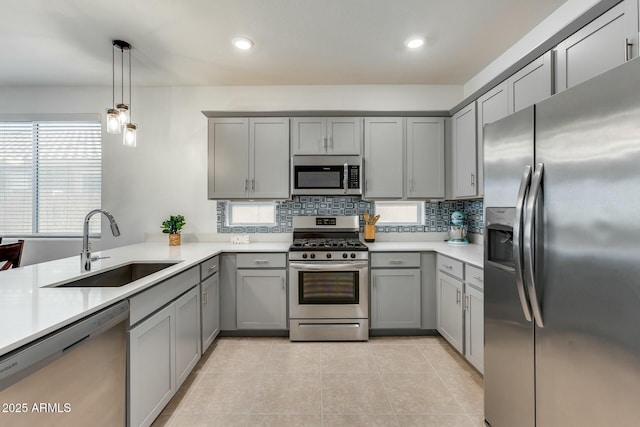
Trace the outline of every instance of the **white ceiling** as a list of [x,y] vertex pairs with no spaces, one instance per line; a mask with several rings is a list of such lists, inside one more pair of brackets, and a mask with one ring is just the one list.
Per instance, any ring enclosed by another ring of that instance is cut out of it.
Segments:
[[[111,39],[123,39],[133,44],[133,85],[279,85],[302,84],[464,84],[561,5],[566,0],[1,0],[0,9],[3,17],[0,29],[0,85],[111,85]],[[256,44],[250,52],[239,51],[231,45],[231,39],[240,35],[249,36]],[[403,44],[406,38],[416,34],[427,37],[427,45],[416,51],[408,51]]]

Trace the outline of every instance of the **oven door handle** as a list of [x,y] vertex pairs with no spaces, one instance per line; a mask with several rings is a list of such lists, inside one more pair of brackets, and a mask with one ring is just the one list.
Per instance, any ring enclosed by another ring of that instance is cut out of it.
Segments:
[[289,266],[291,269],[302,270],[325,271],[329,268],[332,270],[349,270],[367,268],[369,263],[365,262],[343,263],[326,262],[310,263],[304,263],[290,262]]

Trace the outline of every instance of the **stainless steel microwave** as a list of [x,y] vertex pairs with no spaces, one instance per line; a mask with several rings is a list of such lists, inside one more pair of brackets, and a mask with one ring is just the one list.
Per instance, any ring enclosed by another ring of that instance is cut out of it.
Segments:
[[294,156],[292,162],[292,177],[291,182],[293,195],[362,195],[362,165],[360,156]]

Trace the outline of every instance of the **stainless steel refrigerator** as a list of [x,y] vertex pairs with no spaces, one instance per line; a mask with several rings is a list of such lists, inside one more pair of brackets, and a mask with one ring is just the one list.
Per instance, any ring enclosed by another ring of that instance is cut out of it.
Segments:
[[636,59],[488,126],[484,132],[486,230],[485,244],[485,420],[492,427],[539,427],[640,426],[640,60]]

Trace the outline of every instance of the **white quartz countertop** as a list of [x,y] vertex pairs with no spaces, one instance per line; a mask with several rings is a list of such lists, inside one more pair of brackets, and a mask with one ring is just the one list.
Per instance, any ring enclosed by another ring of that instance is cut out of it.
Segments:
[[[106,256],[110,258],[94,261],[90,272],[81,272],[80,257],[76,256],[4,271],[0,273],[0,355],[2,355],[144,290],[173,275],[222,252],[287,252],[291,242],[250,243],[246,244],[216,243],[189,243],[171,247],[164,242],[137,244],[94,253],[93,255]],[[175,265],[121,287],[105,288],[57,288],[53,286],[98,273],[133,261],[180,261]]]
[[[80,257],[76,256],[0,272],[0,356],[12,351],[89,315],[147,289],[168,278],[222,252],[288,252],[290,241],[236,244],[218,242],[206,243],[186,243],[171,248],[166,242],[134,244],[92,254],[109,258],[93,261],[91,272],[82,272],[80,266]],[[179,261],[174,265],[121,287],[105,288],[56,288],[57,285],[136,261]],[[383,242],[366,244],[372,252],[396,251],[419,252],[434,251],[477,266],[482,267],[483,253],[481,245],[453,246],[443,242]]]
[[483,260],[484,254],[483,249],[483,245],[475,244],[470,244],[462,246],[450,245],[446,242],[434,241],[412,241],[410,242],[376,242],[366,243],[371,252],[428,252],[432,251],[451,257],[478,267],[483,269]]

